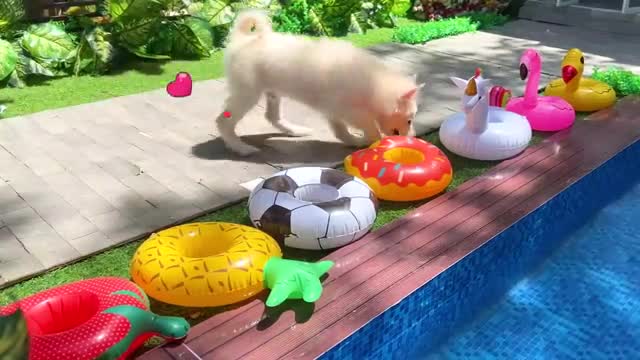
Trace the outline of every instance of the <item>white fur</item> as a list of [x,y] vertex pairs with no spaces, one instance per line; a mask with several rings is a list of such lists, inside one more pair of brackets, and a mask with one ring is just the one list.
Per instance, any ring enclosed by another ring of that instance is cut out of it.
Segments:
[[[287,97],[303,103],[320,112],[327,118],[336,137],[349,145],[360,146],[369,144],[379,139],[381,135],[415,135],[412,124],[417,108],[416,103],[417,93],[423,85],[416,85],[415,78],[391,69],[366,51],[356,48],[347,42],[325,38],[313,39],[306,37],[274,32],[268,17],[265,13],[255,10],[248,10],[239,14],[230,33],[229,42],[225,52],[225,70],[230,92],[223,111],[216,119],[219,133],[228,148],[240,155],[249,155],[260,150],[243,142],[235,132],[236,125],[258,102],[262,95],[266,93],[267,103],[266,117],[279,131],[292,136],[306,135],[310,130],[283,120],[280,111],[280,97]],[[352,135],[348,130],[348,126],[364,131],[363,138]],[[232,118],[226,118],[223,112],[229,112]]]

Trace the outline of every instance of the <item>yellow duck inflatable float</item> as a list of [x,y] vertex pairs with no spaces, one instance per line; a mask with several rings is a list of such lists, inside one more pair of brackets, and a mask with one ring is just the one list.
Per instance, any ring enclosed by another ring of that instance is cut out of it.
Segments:
[[576,111],[583,112],[591,112],[600,110],[612,106],[616,100],[616,94],[614,89],[605,83],[587,77],[583,77],[584,65],[584,55],[580,49],[574,48],[568,51],[563,60],[561,65],[562,69],[562,78],[554,80],[545,87],[544,95],[561,97],[572,105]]

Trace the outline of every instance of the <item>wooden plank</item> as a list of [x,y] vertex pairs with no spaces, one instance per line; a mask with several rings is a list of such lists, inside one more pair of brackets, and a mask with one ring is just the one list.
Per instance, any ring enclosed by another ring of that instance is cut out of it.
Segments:
[[[405,237],[436,221],[424,222],[412,221],[416,216],[436,208],[442,211],[446,211],[440,206],[448,201],[446,209],[454,210],[463,206],[474,198],[485,193],[494,187],[499,185],[501,181],[516,175],[528,167],[553,153],[553,148],[532,148],[519,158],[505,161],[474,181],[466,182],[453,192],[447,193],[431,201],[412,212],[407,216],[386,225],[355,243],[337,250],[326,258],[340,263],[340,268],[332,269],[329,279],[325,282],[325,286],[332,282],[340,275],[354,268],[357,263],[344,264],[344,259],[350,254],[355,257],[361,257],[361,254],[355,252],[368,247],[376,240],[392,233],[397,237]],[[211,329],[221,325],[232,319],[237,314],[244,314],[253,307],[263,305],[258,300],[236,312],[218,315],[197,326],[201,329],[207,327]],[[199,331],[197,336],[189,336],[188,341],[192,341],[200,335]],[[246,321],[253,321],[256,317],[247,317]],[[509,171],[501,171],[507,167]],[[264,310],[260,307],[259,311]]]
[[[337,265],[330,273],[323,296],[315,305],[316,312],[308,323],[298,325],[290,312],[282,314],[276,323],[267,329],[257,330],[255,325],[263,318],[264,304],[257,300],[231,311],[214,317],[195,327],[187,339],[189,348],[205,358],[227,359],[260,357],[261,359],[285,356],[321,354],[377,314],[411,292],[399,293],[416,285],[414,279],[422,279],[422,284],[447,267],[443,259],[454,262],[489,238],[486,230],[500,231],[514,221],[527,214],[523,210],[549,198],[549,187],[559,191],[621,150],[640,136],[640,117],[636,115],[640,106],[640,98],[625,98],[613,109],[591,116],[568,131],[557,133],[550,139],[528,150],[519,157],[503,162],[482,176],[460,186],[457,190],[434,199],[400,220],[387,225],[357,242],[336,251],[327,257],[336,261]],[[592,146],[596,137],[599,146]],[[499,223],[503,228],[493,228]],[[378,284],[373,290],[371,284]]]
[[[467,209],[465,213],[479,211],[478,206],[488,206],[493,199],[486,197],[491,189],[500,185],[502,180],[507,180],[530,169],[535,169],[534,165],[554,154],[553,149],[545,149],[537,151],[517,163],[517,171],[507,168],[502,176],[487,177],[484,181],[480,180],[476,186],[469,186],[466,191],[455,190],[456,196],[449,197],[448,201],[440,202],[435,206],[430,202],[417,209],[408,215],[402,227],[391,231],[385,231],[383,236],[377,235],[382,231],[377,231],[353,244],[356,250],[343,254],[332,254],[328,257],[337,262],[336,267],[330,271],[330,277],[325,283],[325,291],[322,298],[316,305],[316,310],[324,303],[342,294],[351,287],[351,281],[342,285],[337,293],[333,293],[334,282],[339,281],[341,276],[346,274],[355,269],[360,275],[362,281],[373,274],[369,272],[384,266],[383,258],[377,260],[366,270],[362,268],[362,264],[376,255],[392,251],[395,244],[425,228],[432,226],[459,209]],[[247,309],[232,321],[225,322],[225,326],[230,326],[239,328],[260,318],[264,308],[263,304],[257,303],[257,308]],[[202,339],[202,343],[211,348],[227,341],[226,332],[216,331],[216,339]],[[291,315],[284,314],[279,320],[278,324],[294,323]],[[197,339],[188,339],[189,343],[198,351],[207,349],[201,349]],[[431,236],[442,234],[446,229],[440,228],[437,233],[433,232]],[[366,246],[358,244],[364,241]],[[568,156],[562,152],[561,157]],[[458,218],[459,223],[465,219]],[[423,219],[428,214],[428,220]],[[344,252],[341,249],[335,252]]]
[[[320,355],[353,333],[359,326],[363,326],[371,319],[379,315],[389,308],[389,303],[396,303],[431,280],[458,260],[476,249],[504,229],[504,219],[496,219],[491,223],[456,244],[443,253],[436,256],[428,263],[406,278],[385,290],[347,316],[343,321],[339,321],[328,327],[316,336],[291,351],[281,358],[285,359],[302,358],[302,354],[307,358],[314,358]],[[564,179],[570,176],[570,172],[566,172],[559,177],[552,186],[547,184],[543,191],[534,193],[533,198],[510,210],[504,216],[509,221],[534,209],[533,203],[546,200],[552,194],[564,186]],[[249,355],[247,359],[253,358]]]
[[[188,342],[192,341],[210,330],[220,326],[225,326],[231,320],[237,316],[242,314],[255,307],[259,309],[257,317],[261,318],[261,313],[264,309],[262,300],[254,300],[245,306],[217,315],[198,325],[191,331],[186,341]],[[406,218],[402,218],[395,222],[386,225],[377,231],[367,236],[367,238],[359,240],[360,243],[366,239],[381,237],[380,233],[387,233],[406,224]],[[454,193],[449,193],[431,201],[425,207],[432,207],[438,204],[443,203],[445,199],[451,199],[456,198],[460,191],[471,188],[472,182],[463,183]],[[508,160],[496,166],[495,170],[503,169],[506,164],[517,163],[521,163],[526,156],[524,154],[519,160]],[[495,178],[492,175],[479,182],[483,183]],[[530,149],[526,152],[531,155],[537,151],[533,149]],[[250,322],[256,322],[255,317],[247,319]],[[329,258],[335,258],[336,253],[333,253]],[[333,276],[329,281],[330,282],[334,280]]]
[[[559,165],[559,157],[547,157],[539,167],[531,167],[532,171],[523,173],[500,185],[490,192],[477,198],[471,203],[460,210],[443,217],[433,226],[422,230],[404,239],[391,249],[362,264],[359,269],[348,273],[347,277],[359,278],[357,283],[348,280],[343,292],[326,306],[316,303],[316,310],[309,322],[302,324],[297,324],[295,333],[286,331],[291,325],[282,318],[267,331],[271,334],[278,334],[265,344],[265,336],[256,336],[258,332],[250,330],[210,352],[212,357],[230,353],[242,355],[241,358],[248,359],[256,355],[256,351],[249,353],[242,352],[256,349],[266,359],[274,359],[285,354],[303,341],[312,337],[320,331],[355,310],[357,306],[367,302],[371,298],[416,270],[422,264],[428,261],[429,257],[442,253],[446,247],[463,239],[500,216],[508,209],[524,199],[523,195],[544,185],[549,174],[556,174],[546,170],[555,165],[563,173],[570,170],[569,165],[580,151],[576,151],[569,156],[563,156]],[[390,265],[378,270],[371,262],[380,262]],[[541,177],[537,169],[544,169]],[[370,269],[376,269],[374,275]],[[517,192],[517,197],[511,194]],[[524,191],[517,191],[524,187]]]
[[[619,152],[626,141],[634,141],[640,134],[637,130],[628,132],[628,136],[622,138],[623,142],[611,141],[606,142],[604,148],[588,153],[584,151],[580,153],[582,161],[572,163],[571,158],[563,164],[574,168],[563,173],[554,181],[541,188],[542,191],[533,192],[532,196],[501,215],[489,225],[483,227],[463,240],[454,244],[441,254],[437,256],[408,277],[375,296],[372,300],[361,306],[350,314],[336,322],[300,346],[285,355],[278,354],[278,358],[289,359],[305,357],[314,358],[321,355],[334,345],[343,340],[356,330],[417,289],[451,266],[460,259],[474,251],[507,227],[511,225],[542,204],[548,199],[554,196],[592,170],[595,164],[599,164]],[[261,347],[259,351],[263,355],[269,348]],[[253,358],[255,352],[243,358],[248,359]],[[608,140],[620,134],[614,133]]]
[[162,347],[157,347],[145,353],[140,356],[136,357],[136,359],[143,360],[173,360],[178,359],[174,357],[169,353]]

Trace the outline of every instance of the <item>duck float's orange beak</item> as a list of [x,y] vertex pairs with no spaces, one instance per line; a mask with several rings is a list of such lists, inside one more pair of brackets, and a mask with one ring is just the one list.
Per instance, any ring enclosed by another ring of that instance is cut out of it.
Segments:
[[578,73],[577,69],[573,66],[569,65],[567,65],[562,68],[562,78],[565,83],[569,83],[571,80],[575,78]]

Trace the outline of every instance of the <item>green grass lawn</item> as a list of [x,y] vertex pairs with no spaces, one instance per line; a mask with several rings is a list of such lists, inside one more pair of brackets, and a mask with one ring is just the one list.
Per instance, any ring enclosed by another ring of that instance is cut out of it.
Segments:
[[[1,116],[9,117],[97,101],[119,96],[129,95],[162,88],[173,79],[178,72],[186,72],[190,73],[194,81],[198,81],[219,78],[223,76],[222,52],[218,51],[209,58],[195,61],[169,61],[165,62],[136,60],[119,69],[115,70],[111,74],[100,76],[63,77],[30,82],[29,86],[21,89],[11,88],[0,88],[0,104],[7,105],[7,111]],[[390,28],[373,29],[364,34],[355,34],[349,35],[345,38],[359,47],[366,47],[378,44],[391,42],[394,29]],[[412,20],[402,19],[400,24],[410,24]]]

